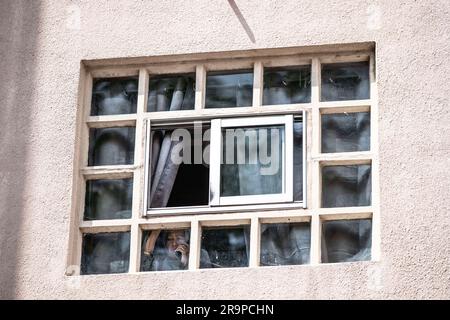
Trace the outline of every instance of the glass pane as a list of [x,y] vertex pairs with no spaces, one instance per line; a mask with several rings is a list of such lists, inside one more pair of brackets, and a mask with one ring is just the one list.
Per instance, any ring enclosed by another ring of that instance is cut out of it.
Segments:
[[260,263],[263,266],[308,264],[310,260],[310,222],[307,223],[295,223],[265,224],[261,224],[261,240]]
[[81,270],[81,274],[95,274],[118,273],[124,273],[128,272],[129,264],[130,238],[130,232],[114,232],[112,233],[83,234]]
[[127,114],[136,112],[138,89],[138,77],[131,77],[129,78],[116,78],[100,79],[94,80],[93,86],[91,106],[91,116],[104,115]]
[[371,165],[352,165],[342,166],[326,166],[322,168],[322,207],[336,207],[359,206],[369,206],[371,203]]
[[361,220],[350,220],[328,221],[322,223],[322,262],[324,263],[345,262],[371,260],[371,219],[363,219]]
[[321,101],[355,100],[362,99],[369,99],[370,88],[369,79],[369,62],[356,62],[352,63],[346,63],[326,64],[322,65],[322,76]]
[[311,101],[311,87],[310,66],[303,66],[301,67],[267,68],[264,69],[264,81],[263,104],[266,105],[282,104],[307,103]]
[[253,85],[253,70],[241,70],[243,71],[219,72],[211,72],[207,74],[206,87],[206,100],[205,107],[210,108],[246,107],[252,105]]
[[89,156],[88,165],[90,166],[107,165],[115,165],[134,164],[134,159],[135,127],[119,127],[117,128],[96,128],[90,129],[89,150]]
[[263,127],[227,128],[222,130],[223,148],[223,163],[221,166],[221,196],[234,196],[268,194],[275,194],[283,192],[283,162],[284,130],[284,126],[267,126]]
[[189,248],[190,234],[190,229],[177,229],[175,230],[153,230],[143,232],[141,262],[140,271],[156,271],[179,270],[184,270],[188,268],[190,247]]
[[293,128],[294,130],[294,170],[293,174],[294,178],[294,201],[303,201],[303,125],[302,121],[296,120],[295,119]]
[[209,126],[199,124],[194,126],[173,129],[169,127],[151,131],[151,146],[150,169],[149,208],[194,206],[207,205],[209,200]]
[[194,109],[195,99],[195,74],[186,74],[184,75],[158,76],[154,77],[152,76],[149,80],[149,89],[147,110],[148,112],[163,111],[188,110]]
[[357,113],[327,114],[322,114],[322,153],[343,152],[366,151],[370,150],[370,112],[359,112]]
[[206,228],[202,228],[201,247],[202,255],[206,257],[201,260],[200,268],[211,268],[234,267],[248,267],[248,262],[250,241],[249,240],[249,226],[241,226],[235,227]]
[[84,220],[118,219],[124,219],[131,218],[133,182],[133,179],[118,179],[108,180],[104,179],[98,180],[88,180],[86,183],[85,209],[84,216]]

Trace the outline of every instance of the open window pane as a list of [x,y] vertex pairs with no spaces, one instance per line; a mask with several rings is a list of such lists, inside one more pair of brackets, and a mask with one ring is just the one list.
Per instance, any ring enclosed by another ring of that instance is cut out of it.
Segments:
[[372,223],[370,219],[362,219],[360,220],[349,220],[327,221],[322,223],[322,262],[324,263],[345,262],[371,260],[371,243]]
[[240,226],[236,227],[218,227],[202,228],[201,247],[202,254],[206,259],[200,267],[205,268],[243,267],[247,267],[248,263],[250,242],[250,235],[249,226]]
[[310,66],[300,66],[298,67],[268,68],[264,68],[264,82],[263,105],[285,104],[302,103],[308,103],[311,99],[311,83]]
[[208,72],[206,82],[206,99],[205,108],[222,108],[243,107],[252,106],[253,86],[253,70],[241,70],[235,71],[221,72]]
[[371,165],[340,165],[336,166],[326,166],[322,168],[322,207],[335,207],[368,206],[371,204]]
[[310,244],[311,240],[310,235],[310,222],[304,223],[290,223],[268,224],[261,224],[261,236],[260,265],[265,266],[293,265],[302,264],[307,264],[310,260]]
[[150,144],[151,147],[149,161],[150,186],[149,190],[148,201],[149,208],[178,207],[208,205],[209,199],[209,126],[199,124],[197,125],[185,125],[182,127],[167,127],[155,129],[151,131]]
[[326,114],[321,115],[322,129],[322,153],[342,152],[369,151],[370,149],[370,112],[358,112],[356,113]]
[[117,78],[95,79],[93,85],[91,107],[91,116],[105,115],[136,113],[138,88],[138,77],[130,77],[128,78]]
[[194,109],[195,101],[195,74],[183,74],[179,75],[152,76],[149,80],[149,90],[147,108],[147,112],[164,111],[189,110]]
[[284,126],[265,126],[263,127],[227,128],[222,130],[223,148],[223,156],[224,162],[221,166],[221,196],[236,196],[270,194],[283,193],[283,164]]
[[130,232],[114,232],[110,233],[83,234],[81,270],[81,274],[96,274],[119,273],[124,273],[128,272],[129,262],[130,240]]
[[134,164],[135,127],[118,127],[116,128],[94,128],[90,129],[89,146],[89,154],[88,165],[90,166],[107,165],[117,165]]
[[180,270],[188,269],[190,248],[190,229],[175,229],[173,230],[152,230],[143,232],[142,245],[141,264],[140,271],[157,271]]
[[369,99],[370,95],[369,70],[369,61],[365,62],[341,63],[323,64],[321,76],[322,80],[321,95],[321,101],[357,100],[362,99]]
[[131,218],[133,182],[133,179],[114,179],[108,180],[104,179],[96,180],[88,180],[86,183],[85,207],[84,220],[118,219],[124,219]]

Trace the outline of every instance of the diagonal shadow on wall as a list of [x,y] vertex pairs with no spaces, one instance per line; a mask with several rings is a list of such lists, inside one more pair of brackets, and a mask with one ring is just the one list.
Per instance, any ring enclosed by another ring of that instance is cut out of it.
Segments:
[[254,34],[237,5],[234,0],[228,0],[229,5],[230,5],[239,21],[244,29],[251,42],[254,43],[256,42]]
[[32,104],[35,96],[36,48],[39,25],[40,5],[39,1],[18,0],[14,1],[6,0],[0,0],[0,98],[0,224],[0,299],[13,299],[17,297],[16,292],[17,282],[20,275],[20,268],[18,261],[21,247],[20,238],[23,217],[34,213],[25,211],[25,204],[27,200],[25,195],[27,172],[27,145],[30,141],[30,115],[33,111]]

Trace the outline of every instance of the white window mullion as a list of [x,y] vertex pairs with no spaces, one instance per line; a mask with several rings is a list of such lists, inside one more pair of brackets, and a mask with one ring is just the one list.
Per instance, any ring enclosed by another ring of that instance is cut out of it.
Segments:
[[144,175],[144,189],[143,187],[144,192],[143,196],[144,214],[142,214],[146,217],[149,206],[149,194],[151,179],[150,175],[151,165],[150,163],[151,159],[151,123],[150,119],[147,119],[145,125],[146,132],[145,133],[145,152]]
[[285,202],[293,202],[293,162],[294,156],[293,151],[294,147],[293,140],[293,122],[294,120],[292,115],[286,115],[285,126],[285,136],[284,157],[283,176],[284,182],[284,186]]
[[259,217],[252,217],[251,219],[250,234],[250,250],[249,267],[258,267],[260,263],[260,240],[261,236],[260,232],[261,232]]
[[201,64],[203,65],[197,65],[196,68],[196,76],[195,97],[195,110],[199,110],[204,109],[205,105],[206,80],[206,70],[205,65]]
[[144,215],[146,210],[142,207],[143,201],[141,189],[143,191],[145,182],[144,171],[144,162],[146,158],[145,146],[146,128],[146,122],[143,116],[147,104],[149,77],[149,75],[146,69],[140,69],[139,74],[139,82],[137,108],[137,114],[135,134],[135,148],[134,157],[136,166],[133,177],[132,219],[132,223],[130,237],[130,253],[129,272],[138,272],[140,268],[140,260],[141,238],[142,233],[139,226],[139,219]]
[[302,168],[303,172],[302,177],[302,184],[303,208],[306,209],[307,207],[307,198],[308,194],[307,192],[308,188],[307,181],[308,168],[307,155],[308,154],[307,149],[308,146],[307,141],[307,115],[306,111],[302,111],[302,130],[303,128],[302,137],[302,161],[303,163]]
[[191,222],[190,241],[189,266],[188,265],[189,270],[195,270],[199,269],[200,265],[201,241],[201,228],[200,223],[198,219],[192,219]]
[[209,197],[211,206],[216,206],[220,205],[220,172],[222,160],[222,145],[221,124],[222,120],[218,119],[211,120],[210,152],[210,184]]
[[253,107],[258,107],[262,106],[263,94],[263,88],[264,90],[263,83],[263,63],[260,61],[258,61],[254,63],[254,70],[253,91]]

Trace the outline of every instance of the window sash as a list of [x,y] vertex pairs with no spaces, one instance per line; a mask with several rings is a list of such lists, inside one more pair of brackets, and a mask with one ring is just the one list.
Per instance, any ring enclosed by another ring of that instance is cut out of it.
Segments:
[[[210,148],[210,189],[209,187],[210,200],[208,205],[196,206],[167,207],[163,208],[149,208],[148,205],[151,180],[149,174],[151,151],[150,147],[152,126],[150,118],[145,120],[145,137],[144,146],[145,154],[143,200],[143,216],[164,215],[170,216],[184,214],[192,214],[193,210],[199,214],[211,212],[215,212],[221,208],[229,207],[239,211],[247,211],[249,205],[257,205],[272,204],[276,206],[288,203],[296,207],[306,208],[307,191],[306,180],[307,173],[306,148],[306,135],[307,129],[306,112],[304,109],[301,113],[302,125],[302,160],[303,164],[302,169],[302,200],[293,201],[293,187],[294,183],[293,168],[294,149],[293,142],[293,131],[294,115],[263,116],[255,117],[245,117],[214,119],[210,121],[211,125]],[[250,127],[263,126],[266,125],[283,125],[285,128],[285,139],[283,148],[284,154],[282,162],[283,192],[278,194],[270,194],[235,196],[229,196],[221,197],[216,190],[220,192],[220,167],[222,156],[222,129],[232,127]],[[161,123],[156,123],[156,128],[164,125]],[[174,124],[171,122],[167,122],[167,125]],[[186,122],[192,123],[194,120]]]
[[[241,118],[219,119],[215,119],[211,121],[210,168],[210,206],[217,206],[255,204],[284,202],[293,202],[293,123],[294,119],[292,114],[282,116]],[[233,127],[251,127],[264,126],[267,125],[283,125],[285,128],[285,138],[283,147],[282,174],[282,193],[278,194],[247,195],[237,196],[221,196],[221,190],[220,186],[221,178],[221,166],[223,154],[222,133],[222,129]]]

